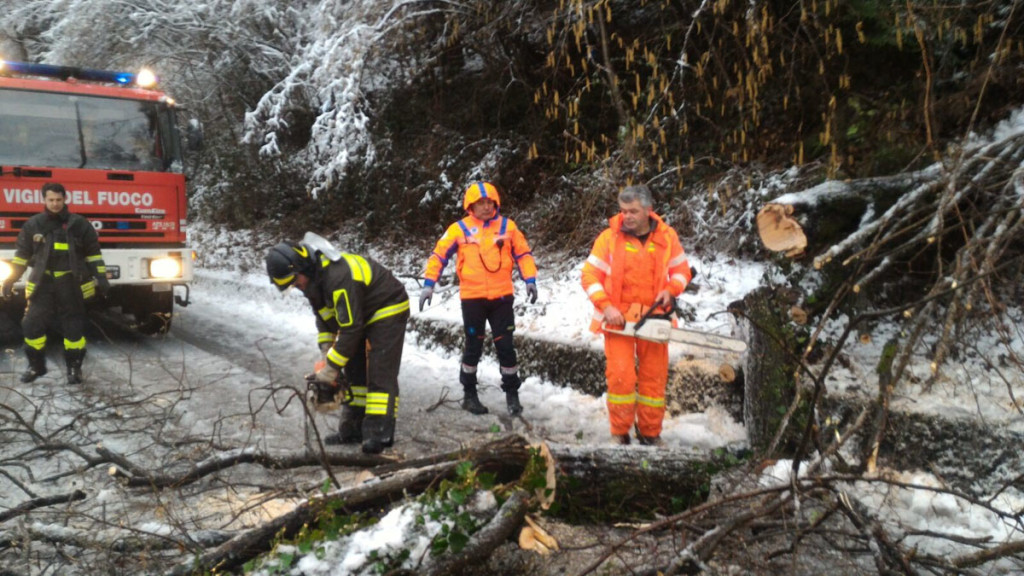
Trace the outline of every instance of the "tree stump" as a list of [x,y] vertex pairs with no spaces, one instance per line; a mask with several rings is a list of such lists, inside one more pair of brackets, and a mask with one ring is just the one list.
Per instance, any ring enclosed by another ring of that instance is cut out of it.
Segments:
[[744,325],[748,347],[744,369],[744,419],[751,447],[760,450],[767,448],[792,401],[796,390],[795,374],[797,366],[797,357],[793,352],[799,348],[794,330],[789,317],[789,304],[780,301],[774,289],[761,287],[744,297]]

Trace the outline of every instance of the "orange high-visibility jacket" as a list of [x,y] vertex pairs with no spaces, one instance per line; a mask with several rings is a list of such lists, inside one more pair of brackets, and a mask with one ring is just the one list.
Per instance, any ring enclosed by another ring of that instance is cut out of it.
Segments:
[[530,247],[524,235],[510,218],[501,216],[499,211],[492,219],[482,221],[470,215],[451,225],[437,243],[427,262],[424,278],[424,286],[434,286],[451,257],[457,253],[456,271],[460,282],[460,298],[465,299],[496,299],[513,294],[512,272],[514,266],[518,266],[521,278],[528,283],[536,281],[537,269]]
[[604,317],[603,311],[610,303],[624,313],[629,304],[638,303],[648,307],[653,303],[654,297],[662,290],[667,288],[674,298],[682,293],[692,278],[692,273],[676,232],[652,211],[653,226],[646,242],[641,246],[639,239],[622,231],[623,216],[618,214],[609,219],[609,227],[598,236],[588,257],[583,266],[581,283],[595,307],[594,322],[590,325],[593,331],[598,332]]

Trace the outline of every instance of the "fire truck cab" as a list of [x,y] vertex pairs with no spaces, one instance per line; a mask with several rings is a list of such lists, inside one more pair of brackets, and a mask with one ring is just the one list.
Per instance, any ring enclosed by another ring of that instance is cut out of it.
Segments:
[[[170,327],[174,302],[186,307],[193,274],[193,253],[188,246],[185,228],[187,203],[182,142],[174,100],[154,88],[155,76],[145,71],[136,74],[0,60],[0,191],[3,201],[0,211],[0,281],[8,276],[18,234],[26,220],[45,209],[40,190],[45,182],[59,182],[68,190],[67,205],[72,212],[85,216],[97,230],[111,287],[105,303],[134,318],[137,330],[149,334],[164,332]],[[18,297],[10,308],[24,307],[23,295]],[[27,272],[14,290],[19,293]],[[188,142],[199,142],[201,138],[189,136]]]

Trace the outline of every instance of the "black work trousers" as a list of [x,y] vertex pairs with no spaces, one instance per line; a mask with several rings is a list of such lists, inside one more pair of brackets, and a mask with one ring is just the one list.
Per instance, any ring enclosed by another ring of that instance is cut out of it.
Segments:
[[[353,387],[366,385],[365,416],[362,422],[362,439],[375,438],[387,443],[393,440],[398,405],[399,391],[398,379],[409,311],[385,318],[366,326],[364,332],[365,346],[360,346],[358,351],[345,366],[345,375]],[[346,412],[343,418],[358,417],[359,406],[352,406],[352,410]]]
[[65,342],[77,343],[83,338],[86,312],[82,289],[74,274],[69,273],[57,278],[45,274],[29,298],[27,306],[22,322],[22,326],[25,342],[35,349],[42,349],[32,343],[46,343],[44,339],[51,319],[58,321]]
[[486,325],[489,324],[501,371],[503,389],[518,390],[520,383],[518,375],[517,356],[514,344],[515,317],[513,309],[514,297],[510,295],[497,299],[464,299],[461,303],[465,334],[465,343],[460,374],[460,380],[463,385],[475,386],[477,382],[476,369],[483,352]]

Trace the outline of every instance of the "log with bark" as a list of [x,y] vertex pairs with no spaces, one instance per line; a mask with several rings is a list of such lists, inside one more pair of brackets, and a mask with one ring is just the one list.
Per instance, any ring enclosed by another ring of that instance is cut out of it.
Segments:
[[764,205],[755,219],[759,235],[765,247],[774,252],[783,252],[787,257],[794,258],[807,254],[816,255],[857,230],[866,215],[882,213],[894,200],[894,196],[907,190],[914,180],[905,176],[872,178],[846,182],[828,181],[801,192],[783,195]]
[[306,524],[312,521],[332,502],[343,502],[342,511],[349,514],[378,509],[387,504],[418,494],[441,479],[454,477],[456,468],[461,460],[471,460],[482,471],[494,472],[500,481],[510,481],[510,473],[514,476],[521,474],[529,457],[525,440],[518,436],[508,436],[471,450],[444,454],[408,462],[384,465],[372,470],[380,481],[368,485],[342,489],[308,500],[291,511],[234,538],[213,550],[179,565],[168,572],[168,576],[183,576],[199,570],[213,570],[222,571],[236,569],[258,555],[268,551],[273,547],[275,539],[292,537]]

